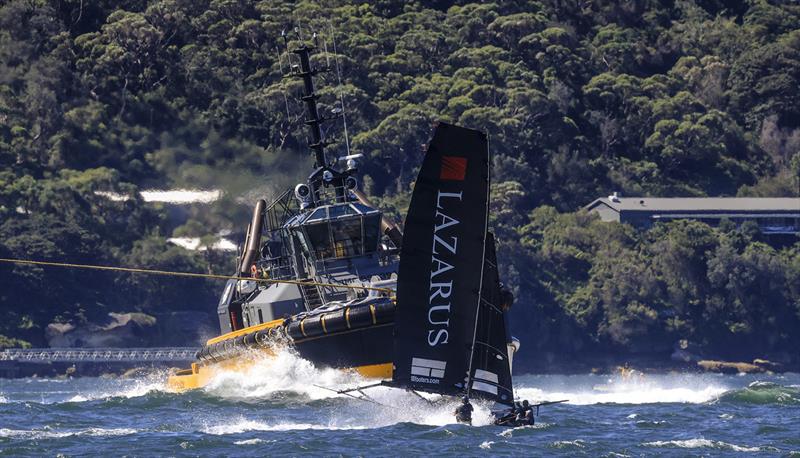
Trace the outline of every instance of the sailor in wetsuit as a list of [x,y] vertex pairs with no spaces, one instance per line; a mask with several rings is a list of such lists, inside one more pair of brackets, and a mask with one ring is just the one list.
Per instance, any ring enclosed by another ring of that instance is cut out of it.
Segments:
[[456,408],[455,412],[456,420],[460,423],[471,424],[472,418],[473,407],[470,402],[468,396],[464,396],[462,400],[462,404]]
[[535,421],[534,418],[533,408],[529,404],[528,400],[523,400],[521,409],[517,412],[516,423],[518,425],[533,425]]

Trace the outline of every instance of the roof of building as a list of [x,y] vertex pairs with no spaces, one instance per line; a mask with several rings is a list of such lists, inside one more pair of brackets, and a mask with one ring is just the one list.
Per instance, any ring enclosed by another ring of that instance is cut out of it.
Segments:
[[597,199],[585,207],[588,211],[602,203],[619,212],[624,211],[672,212],[679,211],[717,211],[744,212],[753,211],[795,211],[800,212],[800,198],[741,198],[727,197],[693,198],[678,197],[672,198],[610,196]]

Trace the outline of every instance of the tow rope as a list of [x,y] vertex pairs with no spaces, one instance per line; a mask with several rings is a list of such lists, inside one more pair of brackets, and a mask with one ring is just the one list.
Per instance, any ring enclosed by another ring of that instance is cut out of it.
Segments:
[[341,284],[336,284],[294,280],[285,280],[258,278],[252,278],[215,274],[211,274],[188,272],[179,272],[149,269],[107,266],[43,261],[20,259],[0,258],[0,262],[16,264],[34,265],[55,267],[87,269],[158,275],[226,280],[244,280],[270,284],[274,283],[291,284],[300,286],[305,285],[349,289],[373,291],[388,293],[392,293],[393,289],[367,286],[360,286]]

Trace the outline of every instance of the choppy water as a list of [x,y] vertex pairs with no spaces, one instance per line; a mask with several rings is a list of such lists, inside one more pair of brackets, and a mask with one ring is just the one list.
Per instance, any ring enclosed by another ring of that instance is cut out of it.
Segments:
[[386,407],[335,395],[312,384],[332,387],[364,383],[355,376],[331,370],[317,370],[309,363],[284,353],[276,361],[246,374],[225,374],[204,390],[180,394],[164,391],[164,373],[141,379],[84,378],[69,380],[45,379],[0,380],[0,456],[100,455],[105,456],[220,456],[307,455],[503,455],[630,456],[653,455],[755,455],[800,456],[800,375],[767,376],[651,375],[624,379],[618,376],[517,376],[517,394],[530,400],[570,399],[570,403],[543,408],[536,427],[503,428],[490,425],[488,406],[478,406],[475,426],[452,424],[452,405],[435,407],[410,394],[384,388],[373,390],[374,397]]

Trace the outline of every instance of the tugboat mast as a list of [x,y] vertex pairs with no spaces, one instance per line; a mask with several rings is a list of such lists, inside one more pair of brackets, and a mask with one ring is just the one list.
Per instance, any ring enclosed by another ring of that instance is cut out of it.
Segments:
[[[350,155],[340,158],[330,160],[326,159],[325,148],[332,143],[324,139],[321,127],[322,123],[339,118],[339,111],[334,110],[334,116],[320,115],[317,105],[318,96],[314,87],[313,76],[319,73],[330,71],[330,66],[319,68],[312,67],[310,60],[310,53],[316,48],[301,41],[295,48],[288,51],[299,56],[299,66],[291,64],[290,73],[285,76],[303,79],[303,92],[300,98],[305,105],[305,116],[304,123],[308,128],[309,139],[307,144],[314,154],[315,162],[314,170],[307,180],[307,185],[301,184],[296,189],[296,197],[301,200],[304,208],[316,207],[324,202],[331,202],[342,203],[358,199],[352,195],[357,187],[357,179],[353,176],[357,170],[357,159],[361,155]],[[339,170],[335,165],[340,161],[345,161],[346,166],[345,170]],[[326,192],[323,188],[332,189],[332,198],[323,197]]]
[[303,44],[290,52],[298,55],[300,60],[300,70],[294,73],[294,75],[301,78],[304,84],[304,92],[300,99],[306,104],[306,116],[305,123],[308,127],[308,131],[311,138],[308,145],[314,153],[315,157],[315,168],[323,167],[327,165],[324,148],[328,143],[323,141],[320,125],[328,118],[320,118],[318,111],[316,101],[318,97],[315,93],[313,82],[313,76],[320,71],[311,68],[310,61],[310,52],[313,48]]

